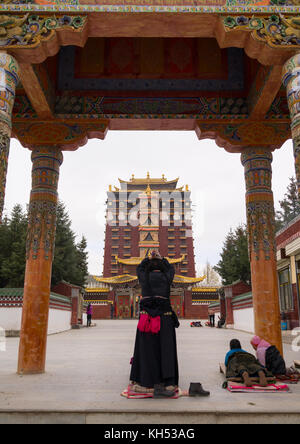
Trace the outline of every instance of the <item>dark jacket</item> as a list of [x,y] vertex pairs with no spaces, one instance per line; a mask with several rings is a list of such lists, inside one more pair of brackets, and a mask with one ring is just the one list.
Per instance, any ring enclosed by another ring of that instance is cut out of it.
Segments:
[[142,297],[157,296],[161,296],[166,298],[170,298],[170,288],[174,278],[175,272],[174,267],[166,259],[162,259],[163,268],[163,272],[159,272],[153,271],[147,273],[147,269],[151,260],[146,257],[137,268],[137,273],[139,281],[141,286],[142,292]]
[[286,364],[279,351],[275,346],[270,346],[266,351],[266,368],[274,375],[285,375],[286,373]]

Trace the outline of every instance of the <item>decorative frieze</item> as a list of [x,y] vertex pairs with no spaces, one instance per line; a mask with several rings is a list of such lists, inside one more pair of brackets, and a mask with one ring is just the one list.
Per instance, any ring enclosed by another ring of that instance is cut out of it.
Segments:
[[51,39],[56,31],[60,31],[66,29],[80,32],[83,28],[86,22],[86,16],[77,16],[61,15],[63,16],[53,15],[52,16],[34,15],[28,13],[22,16],[0,14],[0,48],[34,47],[39,45],[44,41]]
[[286,17],[281,14],[275,14],[267,16],[259,16],[253,15],[251,18],[243,15],[239,16],[228,16],[223,18],[223,22],[226,32],[241,31],[249,32],[254,39],[263,42],[272,47],[300,48],[300,22],[299,15]]

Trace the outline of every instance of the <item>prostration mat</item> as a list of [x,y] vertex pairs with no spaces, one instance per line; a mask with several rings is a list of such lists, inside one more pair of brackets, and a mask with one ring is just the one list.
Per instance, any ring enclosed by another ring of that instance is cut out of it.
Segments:
[[243,384],[235,383],[237,382],[228,381],[225,388],[230,392],[235,393],[268,393],[289,392],[290,390],[288,386],[289,385],[277,383],[275,384],[270,384],[266,387],[264,387],[257,385],[253,385],[252,387],[248,387]]
[[[134,385],[128,385],[128,387],[122,391],[121,396],[125,397],[128,399],[138,399],[153,398],[153,393],[146,392],[144,393],[137,392],[132,389]],[[183,389],[178,388],[175,393],[175,396],[168,398],[163,398],[166,399],[177,399],[184,396],[189,396],[187,391],[181,390]]]

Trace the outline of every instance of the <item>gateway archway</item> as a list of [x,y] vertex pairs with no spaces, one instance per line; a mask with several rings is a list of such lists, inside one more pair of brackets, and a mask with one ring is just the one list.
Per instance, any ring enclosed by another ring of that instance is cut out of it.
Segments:
[[64,150],[75,150],[90,138],[104,139],[108,130],[176,130],[195,131],[200,139],[213,138],[219,146],[231,152],[239,152],[245,170],[246,196],[256,333],[282,349],[275,249],[274,207],[271,180],[272,151],[281,147],[288,138],[293,137],[297,179],[300,184],[299,136],[300,132],[299,101],[300,44],[297,17],[300,8],[296,6],[274,7],[266,0],[263,6],[229,6],[222,1],[213,6],[204,5],[201,0],[192,3],[183,0],[171,5],[141,5],[138,0],[131,6],[88,5],[82,4],[41,5],[34,1],[23,4],[0,4],[1,42],[1,123],[0,218],[3,208],[10,137],[15,137],[26,147],[32,150],[32,190],[30,198],[26,272],[18,373],[42,373],[45,369],[46,343],[50,286],[56,215],[58,178]]

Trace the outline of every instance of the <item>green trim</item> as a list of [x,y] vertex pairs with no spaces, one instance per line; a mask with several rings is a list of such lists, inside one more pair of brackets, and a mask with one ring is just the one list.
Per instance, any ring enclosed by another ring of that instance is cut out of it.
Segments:
[[243,301],[243,300],[252,299],[252,292],[247,292],[249,293],[245,293],[241,295],[235,296],[232,298],[232,301],[233,303]]
[[283,13],[288,14],[300,14],[300,6],[257,6],[253,5],[221,6],[190,6],[176,5],[172,6],[144,5],[81,5],[64,4],[62,3],[58,5],[17,4],[0,4],[0,12],[19,12],[41,12],[39,13],[48,12],[61,13],[65,12],[74,13],[93,13],[97,12],[120,13],[179,13],[184,14],[188,13],[207,14],[254,14],[252,13],[261,14]]
[[[23,298],[24,290],[23,288],[0,288],[0,300],[2,296],[3,297],[10,297]],[[72,305],[69,297],[67,296],[51,292],[50,295],[50,302],[62,302],[71,307]]]

